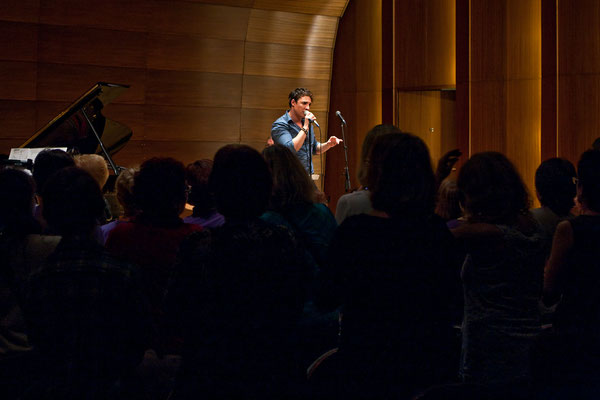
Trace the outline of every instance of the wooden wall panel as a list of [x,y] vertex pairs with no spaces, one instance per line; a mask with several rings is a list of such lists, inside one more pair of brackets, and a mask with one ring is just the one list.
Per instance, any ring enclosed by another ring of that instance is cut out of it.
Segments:
[[137,32],[126,32],[113,30],[97,29],[63,26],[40,25],[38,56],[39,62],[122,67],[145,68],[145,56],[146,34]]
[[323,47],[331,49],[335,42],[337,22],[337,18],[328,16],[303,14],[275,11],[269,11],[257,9],[252,9],[248,27],[247,42],[275,43],[293,45],[300,45],[312,47]]
[[36,109],[36,103],[31,101],[0,100],[0,121],[2,121],[2,129],[5,133],[4,137],[9,138],[15,138],[26,139],[35,131]]
[[37,59],[38,27],[36,24],[9,22],[0,20],[0,59],[14,61],[24,61],[35,62]]
[[567,158],[575,164],[582,152],[590,148],[595,138],[600,137],[599,111],[600,101],[600,27],[598,23],[600,19],[600,2],[589,0],[577,0],[572,2],[564,1],[557,1],[557,24],[558,36],[557,41],[558,81],[557,150],[558,156]]
[[331,0],[327,1],[319,0],[307,0],[300,2],[293,0],[254,0],[254,8],[270,10],[295,12],[299,13],[325,15],[339,17],[343,12],[346,6],[347,2],[346,0]]
[[37,64],[30,62],[8,61],[0,61],[0,99],[29,100],[35,100],[36,96],[36,84]]
[[28,22],[33,23],[37,23],[38,19],[40,4],[40,0],[3,0],[0,4],[0,20],[5,21]]
[[397,0],[394,2],[396,19],[395,28],[395,38],[396,42],[395,59],[396,87],[411,90],[422,88],[427,89],[454,87],[456,81],[455,76],[455,54],[456,50],[455,25],[456,16],[454,0]]
[[242,75],[178,71],[148,70],[148,81],[153,83],[146,88],[146,103],[151,104],[230,107],[239,107],[240,103],[242,83]]
[[284,109],[263,109],[243,108],[241,111],[241,117],[240,136],[242,141],[252,141],[265,143],[270,134],[272,123],[282,115],[283,115]]
[[332,56],[332,51],[328,48],[274,44],[254,43],[246,42],[244,69],[245,73],[251,75],[259,75],[279,77],[317,79],[328,80],[330,75]]
[[114,100],[117,103],[143,104],[145,100],[146,70],[140,69],[83,65],[52,64],[38,63],[37,86],[37,99],[45,101],[63,101],[72,102],[89,89],[98,81],[126,84],[131,86],[123,95]]
[[189,34],[210,38],[237,40],[245,40],[250,13],[250,9],[245,8],[193,3],[182,1],[166,1],[164,2],[157,2],[148,22],[149,29],[154,32]]
[[39,17],[39,22],[43,24],[102,28],[107,29],[114,29],[120,31],[146,31],[149,26],[150,17],[161,10],[155,2],[146,0],[130,0],[126,1],[116,0],[103,0],[100,8],[98,3],[75,0],[39,0],[40,4]]
[[208,141],[217,139],[221,141],[236,142],[240,140],[240,110],[231,108],[166,106],[149,105],[145,107],[144,119],[146,124],[144,139],[151,140],[203,141]]
[[244,66],[244,42],[240,40],[230,40],[206,38],[195,36],[151,33],[148,37],[146,48],[147,56],[147,67],[152,69],[183,70],[206,72],[214,72],[232,74],[242,74]]
[[[328,108],[329,81],[323,80],[292,78],[266,77],[259,76],[245,75],[243,85],[242,108],[277,109],[282,111],[289,108],[288,101],[288,95],[290,91],[297,87],[302,87],[309,88],[313,94],[313,99],[311,111],[326,111]],[[320,116],[315,112],[317,118]]]

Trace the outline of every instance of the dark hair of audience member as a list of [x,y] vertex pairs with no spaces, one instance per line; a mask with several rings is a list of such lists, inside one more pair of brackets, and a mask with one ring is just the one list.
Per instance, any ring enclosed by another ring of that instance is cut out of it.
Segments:
[[310,204],[316,201],[316,191],[314,186],[297,156],[288,148],[279,144],[265,148],[262,153],[271,171],[273,182],[273,187],[270,205],[273,210],[286,210],[300,204]]
[[33,177],[36,184],[36,189],[38,193],[41,193],[44,185],[48,178],[55,172],[62,168],[75,166],[75,161],[71,155],[61,150],[54,149],[52,150],[43,150],[36,156],[33,167]]
[[592,149],[595,150],[599,150],[600,152],[600,137],[597,137],[592,144]]
[[463,214],[460,206],[461,200],[460,192],[455,181],[451,180],[444,180],[438,190],[437,201],[435,211],[435,213],[443,219],[447,221],[453,220],[458,218]]
[[136,215],[138,211],[134,200],[133,193],[134,179],[136,170],[132,168],[126,168],[121,171],[115,183],[116,192],[116,196],[119,203],[123,208],[124,217],[132,217]]
[[416,218],[431,215],[434,210],[436,195],[436,188],[435,179],[427,146],[420,138],[408,133],[391,133],[376,137],[370,156],[369,167],[367,175],[373,208],[385,212],[392,217]]
[[541,204],[546,207],[550,208],[553,212],[559,216],[567,216],[574,205],[574,198],[576,195],[576,187],[573,178],[577,176],[575,168],[571,162],[565,159],[559,158],[551,158],[541,163],[537,169],[535,175],[535,186]]
[[215,207],[214,199],[208,188],[208,182],[214,161],[207,159],[201,159],[186,166],[186,179],[187,183],[191,188],[188,198],[188,203],[194,206],[194,214],[200,216],[205,216],[210,214]]
[[135,174],[133,192],[135,203],[143,216],[153,219],[164,219],[177,218],[184,208],[186,200],[186,194],[187,186],[185,182],[185,168],[183,163],[172,158],[162,158],[154,157],[142,163],[138,172]]
[[580,203],[584,204],[590,211],[600,212],[600,151],[596,150],[588,150],[582,154],[577,166]]
[[391,133],[401,133],[401,131],[395,126],[388,124],[379,124],[372,128],[366,135],[362,144],[360,160],[358,172],[358,180],[361,186],[368,187],[367,178],[367,174],[369,159],[369,154],[372,148],[374,140],[381,135]]
[[271,194],[272,180],[270,172],[266,162],[259,152],[247,145],[226,145],[215,154],[213,169],[209,178],[209,187],[214,194],[218,211],[228,219],[247,219],[260,216],[266,209]]
[[93,231],[104,212],[105,203],[99,185],[89,173],[77,167],[67,167],[58,171],[48,179],[41,194],[43,214],[51,231],[62,236],[75,235],[88,235]]
[[41,230],[39,223],[33,218],[33,210],[35,186],[34,182],[31,176],[24,172],[13,168],[6,168],[0,171],[0,229],[15,234],[39,233]]
[[526,188],[519,174],[513,165],[503,154],[496,152],[482,152],[472,156],[460,169],[457,182],[459,190],[464,194],[464,207],[466,216],[470,222],[479,222],[509,224],[515,223],[519,215],[527,212],[530,206],[530,198]]

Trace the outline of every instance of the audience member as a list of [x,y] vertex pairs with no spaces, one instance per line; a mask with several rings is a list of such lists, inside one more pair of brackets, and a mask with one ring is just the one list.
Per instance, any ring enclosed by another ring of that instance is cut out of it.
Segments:
[[52,174],[61,169],[67,167],[75,166],[75,161],[71,155],[61,150],[54,149],[52,150],[43,150],[35,157],[33,168],[33,176],[37,193],[36,200],[36,206],[34,210],[34,216],[40,223],[44,232],[46,229],[46,223],[43,217],[41,207],[39,207],[40,201],[40,195],[47,180]]
[[97,219],[102,215],[104,203],[99,186],[88,173],[78,168],[70,167],[58,171],[48,179],[42,191],[45,218],[52,230],[62,234],[62,239],[54,251],[31,276],[27,285],[24,309],[31,341],[39,355],[41,370],[37,384],[28,390],[24,398],[115,398],[120,378],[130,373],[142,359],[145,350],[149,345],[150,324],[148,311],[133,267],[109,256],[93,237]]
[[442,383],[455,375],[459,352],[454,348],[453,316],[449,305],[460,287],[458,262],[454,256],[454,240],[443,220],[434,214],[436,184],[427,147],[421,139],[406,133],[388,133],[375,139],[369,160],[367,177],[373,208],[370,214],[360,214],[345,219],[336,232],[329,249],[329,265],[324,271],[330,282],[326,292],[332,304],[342,304],[340,343],[337,355],[341,379],[333,394],[343,393],[345,397],[404,398],[435,383]]
[[[574,198],[576,195],[576,173],[575,168],[571,162],[565,159],[557,158],[551,158],[541,163],[536,171],[535,178],[536,193],[542,207],[531,210],[532,215],[540,226],[543,232],[547,237],[550,244],[557,225],[562,220],[573,217],[571,210],[574,206]],[[550,245],[548,247],[548,253],[549,255]]]
[[532,344],[541,329],[540,312],[538,307],[544,266],[543,238],[528,210],[530,202],[526,188],[514,166],[504,155],[494,152],[485,152],[473,155],[460,170],[457,183],[464,196],[464,209],[467,222],[452,231],[455,236],[463,241],[467,252],[462,272],[465,305],[462,329],[462,340],[461,375],[464,382],[488,385],[513,383],[528,380],[530,376],[530,352]]
[[214,194],[218,211],[225,216],[226,222],[220,227],[192,234],[182,245],[180,265],[167,295],[167,309],[172,318],[180,323],[184,338],[183,366],[173,398],[196,398],[200,396],[219,398],[284,398],[297,395],[297,385],[302,371],[295,363],[296,343],[294,339],[296,324],[301,314],[304,297],[301,268],[301,252],[288,229],[269,224],[258,217],[266,210],[271,192],[272,179],[265,161],[256,150],[244,145],[227,145],[215,154],[213,169],[209,179],[209,187]]
[[116,257],[134,263],[140,267],[145,290],[157,322],[161,312],[161,306],[168,281],[173,269],[180,244],[185,237],[191,233],[203,229],[196,225],[184,223],[179,216],[183,210],[186,200],[185,168],[182,163],[171,158],[153,158],[142,163],[134,178],[133,193],[135,204],[140,212],[133,220],[119,224],[110,232],[106,242],[106,249]]
[[108,168],[105,160],[102,156],[95,154],[83,154],[81,155],[76,155],[74,159],[76,166],[88,172],[94,179],[102,190],[107,181],[109,176]]
[[447,222],[449,228],[454,228],[461,223],[457,220],[462,216],[461,201],[461,194],[455,181],[451,180],[444,180],[441,184],[438,190],[435,213]]
[[105,244],[110,232],[117,226],[124,222],[129,222],[137,215],[138,211],[133,196],[134,177],[136,170],[132,168],[122,169],[115,183],[116,189],[116,198],[123,211],[121,216],[119,218],[101,226],[102,239],[102,243]]
[[184,222],[199,225],[205,228],[211,228],[223,225],[225,221],[223,216],[216,211],[214,199],[212,194],[208,189],[208,180],[213,164],[212,160],[202,159],[190,164],[186,167],[186,180],[190,190],[188,197],[188,203],[194,206],[191,216],[184,218]]
[[338,224],[342,223],[344,219],[350,216],[364,213],[366,214],[372,211],[372,207],[370,197],[369,186],[367,182],[367,171],[369,160],[369,155],[375,138],[383,134],[396,132],[399,133],[399,129],[392,125],[386,124],[379,124],[372,128],[366,135],[362,145],[358,175],[358,180],[360,185],[359,189],[351,193],[346,194],[340,197],[337,203],[335,217]]
[[552,357],[552,379],[561,382],[580,382],[597,383],[599,377],[600,357],[600,297],[598,289],[600,279],[600,151],[588,150],[582,154],[577,167],[578,176],[577,197],[581,207],[581,214],[573,219],[560,222],[556,229],[549,261],[546,267],[544,279],[544,300],[546,304],[553,304],[560,300],[555,313],[553,327],[556,337],[554,348],[548,349]]

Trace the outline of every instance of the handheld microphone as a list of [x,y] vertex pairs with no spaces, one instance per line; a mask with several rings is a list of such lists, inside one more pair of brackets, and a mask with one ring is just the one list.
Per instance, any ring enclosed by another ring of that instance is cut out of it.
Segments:
[[337,118],[338,117],[339,117],[342,123],[342,124],[347,125],[347,124],[340,111],[336,111]]
[[[318,127],[320,127],[320,125],[316,122],[318,121],[314,120],[309,119],[309,121],[313,123]],[[308,110],[304,110],[304,115],[306,115],[310,112]]]

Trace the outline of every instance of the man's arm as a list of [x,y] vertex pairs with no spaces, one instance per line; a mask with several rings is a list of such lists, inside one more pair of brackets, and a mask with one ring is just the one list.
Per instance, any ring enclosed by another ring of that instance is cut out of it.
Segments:
[[330,149],[331,148],[342,142],[342,140],[334,136],[331,136],[327,142],[323,143],[317,143],[317,145],[316,154],[320,154],[324,153]]
[[297,152],[302,146],[306,138],[306,132],[302,130],[293,138],[290,132],[290,128],[285,124],[276,123],[272,125],[271,136],[275,143],[283,145]]

